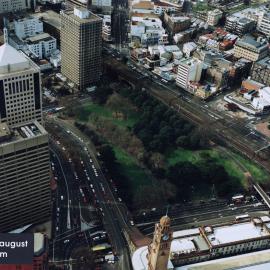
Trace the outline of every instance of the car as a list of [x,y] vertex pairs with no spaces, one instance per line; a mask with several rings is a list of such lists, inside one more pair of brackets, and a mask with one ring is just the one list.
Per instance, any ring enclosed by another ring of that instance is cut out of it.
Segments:
[[121,202],[122,202],[122,200],[119,196],[118,201]]
[[59,227],[57,225],[56,230],[57,231],[59,231]]
[[131,220],[130,221],[131,226],[134,226],[134,222],[135,221]]
[[93,184],[90,184],[90,187],[93,188]]
[[92,163],[92,159],[90,157],[89,161]]
[[69,163],[73,162],[72,161],[71,158],[68,159]]
[[62,147],[62,150],[65,151],[67,149],[64,147]]
[[60,212],[60,208],[58,206],[57,208],[57,212]]
[[58,141],[55,142],[59,145],[60,145],[60,142]]
[[61,198],[62,201],[64,198],[62,194],[60,198]]
[[69,239],[65,239],[67,240],[64,240],[64,244],[68,243],[69,241]]
[[69,130],[67,130],[67,133],[70,134],[72,132]]
[[152,208],[151,211],[156,211],[156,208]]

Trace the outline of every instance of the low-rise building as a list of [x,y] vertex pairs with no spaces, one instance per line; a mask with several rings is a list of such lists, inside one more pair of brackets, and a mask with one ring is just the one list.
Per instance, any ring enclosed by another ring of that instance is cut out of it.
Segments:
[[165,13],[164,16],[164,21],[166,25],[167,28],[171,34],[173,34],[186,30],[190,27],[191,23],[191,19],[189,17],[185,16],[173,15],[175,14],[170,15],[167,13]]
[[262,59],[253,63],[251,71],[251,78],[256,81],[262,83],[266,85],[270,85],[270,57],[266,57]]
[[29,16],[31,17],[28,17],[17,19],[14,20],[14,30],[17,37],[22,40],[23,39],[27,37],[31,37],[43,32],[43,24],[38,18]]
[[[168,266],[168,269],[192,269],[194,268],[185,268],[184,265],[187,265],[235,255],[266,249],[270,248],[270,218],[266,216],[250,218],[248,215],[237,217],[235,221],[225,223],[211,226],[204,226],[197,228],[173,232],[170,251],[170,258]],[[149,249],[145,246],[139,248],[133,253],[132,262],[134,270],[147,270],[147,261]],[[215,268],[214,265],[210,269],[233,269],[231,268],[226,268],[224,264],[222,268]],[[194,269],[209,269],[199,267]]]
[[37,36],[30,37],[25,40],[27,45],[25,51],[28,49],[33,54],[40,59],[45,58],[47,58],[51,56],[51,53],[57,49],[57,42],[55,38],[51,36],[47,33],[43,33],[36,35]]
[[236,35],[242,36],[248,33],[251,33],[256,27],[256,22],[247,18],[239,18],[235,16],[230,16],[226,18],[225,29],[230,32],[233,33],[238,34]]
[[131,37],[131,41],[138,41],[143,47],[151,45],[166,44],[168,44],[168,35],[167,35],[165,30],[162,26],[162,21],[158,18],[151,18],[139,17],[133,16],[131,19],[131,29],[130,33]]
[[132,4],[132,12],[135,13],[145,14],[154,13],[154,3],[152,1],[148,1],[142,0],[143,1],[136,2]]
[[221,10],[217,9],[210,11],[208,11],[207,16],[207,23],[212,26],[216,26],[219,22],[219,21],[222,17],[223,16],[223,12]]
[[161,15],[166,12],[171,12],[173,13],[179,10],[179,9],[178,5],[173,4],[171,3],[160,1],[155,1],[154,4],[154,13],[160,15]]
[[266,39],[260,37],[256,39],[250,35],[246,35],[242,38],[237,40],[234,47],[234,56],[237,58],[244,58],[251,61],[257,61],[267,56],[269,51],[269,45]]

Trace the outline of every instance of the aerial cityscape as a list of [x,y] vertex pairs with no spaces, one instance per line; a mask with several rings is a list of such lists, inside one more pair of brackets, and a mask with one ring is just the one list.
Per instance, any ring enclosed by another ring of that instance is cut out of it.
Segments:
[[[270,0],[261,0],[0,0],[0,270],[260,270],[270,270],[270,21]],[[7,240],[9,236],[30,238],[13,248]],[[31,263],[26,262],[26,256],[19,250],[29,245]],[[8,247],[17,253],[18,261],[10,263]]]

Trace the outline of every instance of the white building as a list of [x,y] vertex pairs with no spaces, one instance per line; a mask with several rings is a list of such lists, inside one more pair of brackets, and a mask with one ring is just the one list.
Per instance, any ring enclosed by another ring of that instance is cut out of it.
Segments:
[[36,1],[34,0],[0,0],[0,14],[3,13],[13,12],[17,12],[22,10],[29,9],[33,7],[34,8],[36,4]]
[[151,1],[143,0],[145,1],[134,2],[132,5],[132,12],[134,13],[147,14],[154,13],[154,3]]
[[33,17],[30,17],[21,19],[17,20],[14,20],[14,28],[16,36],[20,39],[23,39],[27,37],[35,36],[35,35],[43,32],[43,22],[42,22],[37,18]]
[[251,103],[254,108],[254,109],[262,111],[270,109],[270,87],[264,87],[258,91],[258,96],[253,98],[252,103]]
[[46,33],[42,33],[37,35],[36,36],[30,37],[26,39],[27,45],[28,50],[40,59],[50,57],[51,53],[57,49],[57,42],[55,38]]
[[222,17],[223,13],[221,10],[217,9],[210,11],[208,11],[207,17],[207,21],[208,25],[215,26],[217,25],[219,21]]
[[151,18],[139,17],[133,16],[131,20],[131,29],[130,33],[132,42],[135,39],[139,40],[142,46],[167,44],[168,42],[168,35],[167,35],[165,30],[162,26],[162,21],[158,18]]
[[180,8],[176,5],[174,5],[170,3],[166,2],[159,1],[155,1],[154,4],[154,13],[160,15],[161,15],[165,12],[175,12]]
[[270,37],[270,12],[263,12],[263,14],[259,21],[258,20],[258,24],[257,29],[268,37]]
[[188,90],[188,86],[190,81],[194,82],[198,82],[200,80],[201,76],[203,63],[199,60],[191,58],[181,61],[178,67],[178,71],[176,80],[176,84],[186,90]]
[[104,41],[108,42],[112,41],[111,30],[111,15],[103,15],[102,20],[103,18],[102,33],[102,37]]
[[103,12],[104,12],[108,11],[107,12],[111,11],[112,7],[112,0],[92,0],[91,5],[93,7],[97,8],[101,8]]
[[187,56],[185,57],[190,57],[192,53],[192,52],[196,51],[197,47],[197,45],[193,42],[187,42],[189,43],[184,43],[183,48],[183,53]]

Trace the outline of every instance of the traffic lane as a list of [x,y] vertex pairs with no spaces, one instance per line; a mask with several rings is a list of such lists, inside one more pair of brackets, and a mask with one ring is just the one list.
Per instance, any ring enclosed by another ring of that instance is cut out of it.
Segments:
[[[268,210],[267,206],[260,206],[258,207],[251,207],[236,209],[231,209],[216,211],[191,215],[188,215],[176,218],[170,219],[173,221],[171,222],[172,226],[175,226],[181,224],[186,224],[194,222],[198,223],[198,227],[199,226],[199,222],[204,221],[226,217],[234,217],[238,215],[265,211]],[[141,225],[139,224],[137,225],[143,233],[151,233],[151,229],[155,227],[154,226],[155,222],[150,222],[146,225]]]
[[[183,215],[188,214],[194,214],[204,212],[202,211],[208,212],[215,211],[217,212],[229,210],[233,208],[238,209],[252,209],[255,207],[263,208],[263,209],[267,206],[259,206],[255,203],[248,203],[250,204],[241,205],[235,206],[237,205],[224,204],[220,205],[216,205],[210,206],[210,205],[198,207],[188,208],[184,208],[173,211],[168,211],[168,215],[172,218]],[[159,213],[153,213],[153,210],[152,212],[139,215],[140,216],[135,216],[134,219],[135,223],[141,223],[151,221],[155,221],[159,220],[160,216],[162,216],[162,213],[158,212]]]

